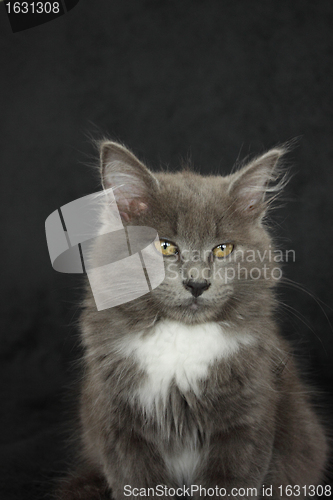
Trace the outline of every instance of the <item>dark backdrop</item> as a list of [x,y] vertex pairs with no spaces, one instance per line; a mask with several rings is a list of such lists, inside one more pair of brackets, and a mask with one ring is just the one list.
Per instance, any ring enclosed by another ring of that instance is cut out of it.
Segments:
[[81,282],[78,278],[53,271],[49,260],[44,231],[44,221],[51,212],[62,205],[99,189],[97,176],[91,167],[97,155],[90,139],[105,135],[123,141],[153,168],[163,164],[176,169],[181,159],[190,155],[195,166],[203,172],[229,172],[235,160],[298,136],[298,145],[289,156],[293,177],[286,191],[286,203],[276,214],[274,228],[282,247],[296,249],[296,261],[285,268],[286,276],[304,286],[309,292],[281,287],[282,300],[287,304],[280,312],[282,328],[300,351],[308,376],[322,390],[329,420],[332,413],[333,350],[331,318],[332,242],[331,219],[332,215],[333,119],[332,97],[333,49],[333,3],[329,0],[258,1],[190,0],[82,0],[71,12],[47,24],[14,34],[5,15],[4,5],[0,3],[1,71],[0,113],[1,199],[1,345],[0,497],[6,499],[40,499],[49,489],[48,480],[65,467],[66,457],[62,444],[66,388],[74,377],[72,361],[79,356],[76,325]]

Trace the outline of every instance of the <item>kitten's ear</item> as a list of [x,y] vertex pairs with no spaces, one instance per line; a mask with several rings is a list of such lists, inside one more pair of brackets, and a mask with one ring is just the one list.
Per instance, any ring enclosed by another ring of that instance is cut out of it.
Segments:
[[274,148],[261,156],[256,158],[240,170],[231,176],[231,181],[228,192],[235,201],[234,207],[246,215],[258,217],[263,215],[269,203],[286,184],[286,176],[280,174],[279,162],[280,158],[286,153],[286,148]]
[[100,145],[101,177],[104,189],[112,188],[121,217],[126,222],[130,220],[133,216],[138,216],[148,209],[151,194],[158,189],[158,181],[148,169],[125,147],[117,143],[109,141],[103,141]]

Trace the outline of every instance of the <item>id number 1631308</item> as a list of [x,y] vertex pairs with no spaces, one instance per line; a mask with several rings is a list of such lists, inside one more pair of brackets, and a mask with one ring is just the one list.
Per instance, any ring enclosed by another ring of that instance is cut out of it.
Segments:
[[20,2],[18,1],[13,3],[9,2],[5,4],[7,9],[8,14],[14,13],[15,14],[48,14],[52,13],[57,14],[60,12],[60,5],[58,1],[52,2]]

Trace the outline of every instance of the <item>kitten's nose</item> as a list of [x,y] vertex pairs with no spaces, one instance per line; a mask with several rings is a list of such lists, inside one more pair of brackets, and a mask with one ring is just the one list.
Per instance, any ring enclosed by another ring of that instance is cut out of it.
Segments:
[[210,287],[210,283],[207,282],[207,280],[201,281],[189,280],[183,282],[184,287],[191,292],[191,293],[194,297],[198,297],[199,296],[206,290]]

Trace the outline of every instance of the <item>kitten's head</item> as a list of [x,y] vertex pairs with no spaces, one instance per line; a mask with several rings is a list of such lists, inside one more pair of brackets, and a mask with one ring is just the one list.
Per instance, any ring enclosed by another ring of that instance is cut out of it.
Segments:
[[279,174],[278,161],[285,152],[285,148],[275,148],[255,159],[231,175],[225,176],[202,176],[187,170],[176,173],[152,173],[127,149],[116,143],[105,141],[101,145],[101,175],[104,189],[113,188],[118,208],[124,225],[148,226],[157,230],[160,240],[156,249],[164,255],[165,278],[162,284],[148,294],[121,307],[142,312],[190,323],[198,323],[206,321],[238,321],[267,312],[273,305],[272,288],[282,275],[274,251],[271,239],[264,224],[264,219],[269,205],[284,184],[284,179]]

